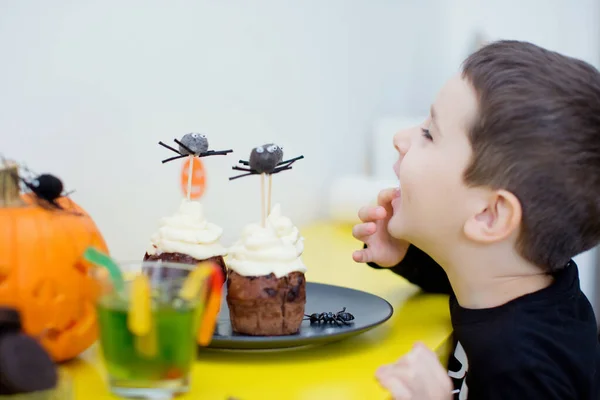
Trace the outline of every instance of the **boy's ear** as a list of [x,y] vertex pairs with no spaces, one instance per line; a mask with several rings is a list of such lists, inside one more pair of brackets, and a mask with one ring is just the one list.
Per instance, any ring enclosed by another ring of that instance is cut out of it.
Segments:
[[497,190],[489,193],[479,210],[466,221],[464,227],[464,234],[471,240],[482,243],[489,243],[501,241],[505,239],[515,232],[519,228],[522,217],[522,210],[520,202],[516,196],[509,192],[504,190]]

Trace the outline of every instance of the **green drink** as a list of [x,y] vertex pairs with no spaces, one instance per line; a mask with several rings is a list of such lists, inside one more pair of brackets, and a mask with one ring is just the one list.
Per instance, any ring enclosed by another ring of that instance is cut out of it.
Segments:
[[[189,390],[189,379],[191,367],[197,353],[197,336],[202,312],[204,296],[199,295],[191,299],[181,297],[181,290],[186,276],[195,266],[155,262],[137,263],[139,272],[133,274],[134,279],[143,274],[148,290],[145,297],[146,323],[148,333],[141,335],[132,328],[132,309],[136,295],[132,278],[126,279],[122,290],[109,290],[100,296],[96,305],[99,329],[99,339],[111,390],[117,395],[129,397],[164,395],[179,393]],[[206,291],[208,279],[202,283]]]
[[192,362],[196,353],[196,345],[194,340],[197,329],[196,307],[192,304],[184,304],[177,308],[170,305],[158,305],[153,311],[156,335],[156,353],[153,357],[142,354],[135,348],[137,337],[130,332],[127,327],[128,304],[116,298],[104,298],[97,306],[98,321],[100,328],[100,339],[107,370],[112,379],[121,381],[166,380],[179,379],[187,376]]

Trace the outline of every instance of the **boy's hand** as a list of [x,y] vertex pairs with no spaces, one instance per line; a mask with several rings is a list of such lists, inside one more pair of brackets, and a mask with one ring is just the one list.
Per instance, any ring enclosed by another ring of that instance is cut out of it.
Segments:
[[358,215],[362,223],[355,225],[352,232],[354,237],[367,245],[366,249],[358,250],[353,253],[353,259],[357,262],[373,262],[382,267],[391,267],[397,265],[404,257],[409,245],[406,241],[393,238],[388,231],[387,226],[393,213],[391,203],[398,189],[393,188],[383,190],[379,193],[378,200],[379,206],[365,206],[360,209]]
[[376,376],[381,385],[390,392],[394,400],[450,400],[453,398],[452,391],[452,383],[447,373],[446,369],[442,367],[435,353],[422,344],[418,342],[410,352],[395,363],[381,367],[376,371]]

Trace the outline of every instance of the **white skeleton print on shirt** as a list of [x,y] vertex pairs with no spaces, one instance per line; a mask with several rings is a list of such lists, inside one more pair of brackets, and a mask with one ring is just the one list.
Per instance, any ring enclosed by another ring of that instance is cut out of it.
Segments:
[[449,363],[448,375],[453,379],[454,387],[455,399],[460,400],[466,400],[468,395],[468,390],[466,378],[469,366],[468,359],[465,351],[460,342],[457,342],[453,356]]

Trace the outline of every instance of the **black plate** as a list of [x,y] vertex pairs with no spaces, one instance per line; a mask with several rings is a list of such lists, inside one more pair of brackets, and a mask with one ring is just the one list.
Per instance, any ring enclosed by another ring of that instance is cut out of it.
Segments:
[[293,335],[279,336],[250,336],[237,334],[232,331],[227,304],[224,295],[222,305],[214,335],[209,347],[223,349],[242,349],[249,350],[286,348],[320,344],[336,341],[365,332],[388,320],[392,316],[393,308],[386,300],[372,294],[352,289],[324,284],[307,282],[306,287],[306,301],[305,314],[328,312],[337,312],[346,306],[346,311],[351,313],[356,317],[350,326],[338,326],[334,324],[312,324],[308,321],[303,321],[299,333]]

